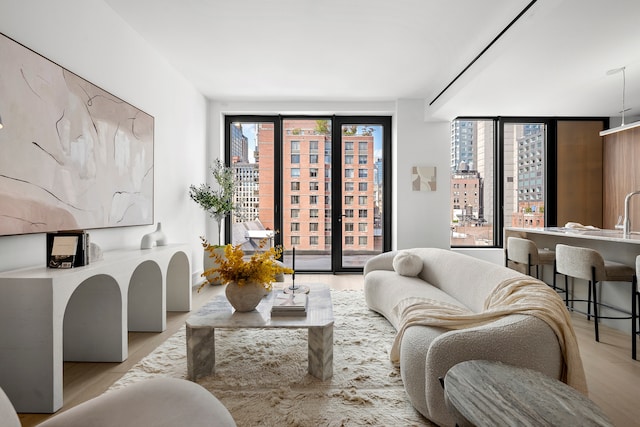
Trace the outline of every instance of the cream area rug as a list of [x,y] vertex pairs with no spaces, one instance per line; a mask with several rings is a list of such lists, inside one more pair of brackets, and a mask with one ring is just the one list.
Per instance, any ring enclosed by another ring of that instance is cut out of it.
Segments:
[[[334,305],[334,376],[324,382],[307,373],[307,330],[276,329],[216,330],[216,374],[198,381],[224,404],[231,413],[239,427],[250,426],[421,426],[432,425],[412,407],[404,390],[399,369],[391,364],[388,356],[396,332],[386,319],[367,308],[362,291],[331,291]],[[118,388],[143,379],[160,376],[187,378],[185,329],[182,329],[142,360],[110,388]]]

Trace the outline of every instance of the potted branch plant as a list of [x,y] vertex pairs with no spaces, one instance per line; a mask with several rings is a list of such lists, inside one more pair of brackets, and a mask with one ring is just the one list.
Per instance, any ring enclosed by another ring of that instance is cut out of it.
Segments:
[[[222,224],[225,219],[234,209],[235,176],[232,168],[225,166],[221,159],[216,159],[210,168],[213,177],[217,185],[217,189],[212,188],[209,184],[190,185],[189,190],[189,195],[191,199],[197,203],[217,222],[218,232],[218,241],[219,251],[224,257],[224,250],[222,234]],[[205,250],[203,259],[204,271],[210,270],[216,266],[214,258],[209,257],[209,253]],[[221,284],[222,282],[217,276],[207,276],[207,280],[212,284]]]

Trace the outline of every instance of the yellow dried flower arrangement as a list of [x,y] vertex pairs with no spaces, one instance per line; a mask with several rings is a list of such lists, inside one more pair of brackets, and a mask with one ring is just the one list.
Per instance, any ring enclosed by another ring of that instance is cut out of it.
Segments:
[[[282,247],[271,247],[264,251],[268,239],[261,240],[259,247],[260,250],[253,254],[248,260],[244,260],[244,253],[240,245],[226,244],[224,252],[224,257],[214,252],[216,246],[210,245],[204,237],[201,237],[203,247],[216,262],[217,266],[207,270],[202,273],[203,277],[209,276],[217,274],[223,283],[235,282],[239,285],[242,286],[248,283],[259,283],[268,291],[272,289],[272,284],[276,279],[276,275],[282,273],[293,273],[292,269],[275,262],[282,253]],[[198,290],[204,286],[209,281],[205,281]]]

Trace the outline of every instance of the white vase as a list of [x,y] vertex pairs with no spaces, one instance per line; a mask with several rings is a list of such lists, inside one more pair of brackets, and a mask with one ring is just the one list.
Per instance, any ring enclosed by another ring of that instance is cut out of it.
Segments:
[[[214,258],[210,256],[208,251],[204,249],[203,258],[203,270],[206,271],[210,269],[218,267],[218,262]],[[206,277],[210,284],[215,285],[219,285],[224,284],[216,272],[214,274],[206,276]],[[225,246],[218,246],[220,247],[215,247],[214,251],[218,256],[223,257],[225,256]]]
[[266,294],[265,289],[263,285],[255,282],[247,283],[241,286],[236,282],[229,282],[225,290],[225,295],[234,309],[239,312],[246,312],[254,310]]

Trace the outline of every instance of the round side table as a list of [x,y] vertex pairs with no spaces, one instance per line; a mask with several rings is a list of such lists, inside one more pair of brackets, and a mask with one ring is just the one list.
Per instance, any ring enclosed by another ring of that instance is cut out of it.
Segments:
[[572,425],[613,427],[613,425],[595,403],[573,388],[557,380],[536,371],[491,361],[475,360],[457,364],[447,372],[444,382],[445,401],[460,427],[467,426],[488,427],[514,425],[531,426],[567,426]]

